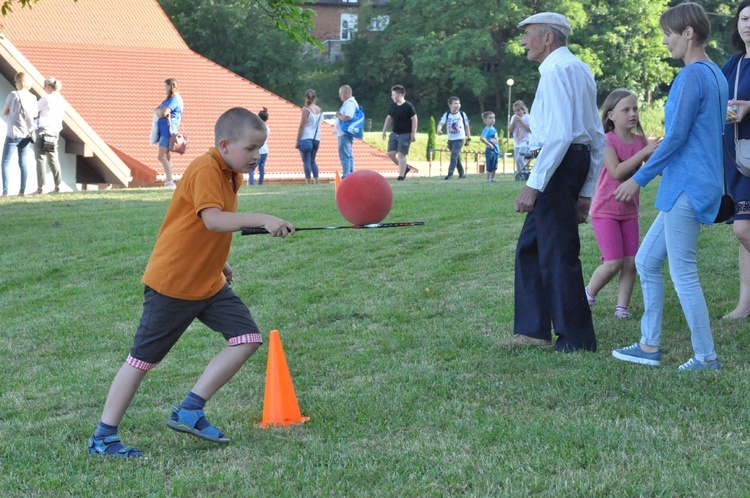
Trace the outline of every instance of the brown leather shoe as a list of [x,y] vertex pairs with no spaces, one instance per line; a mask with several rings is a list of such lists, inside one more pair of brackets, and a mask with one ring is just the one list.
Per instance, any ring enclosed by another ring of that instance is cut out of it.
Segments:
[[515,334],[512,338],[501,341],[501,346],[521,347],[552,347],[554,343],[550,340],[546,340],[540,339],[518,334]]

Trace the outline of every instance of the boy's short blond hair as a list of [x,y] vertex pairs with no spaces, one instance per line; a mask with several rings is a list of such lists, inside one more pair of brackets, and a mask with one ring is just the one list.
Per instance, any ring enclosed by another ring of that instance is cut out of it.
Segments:
[[495,115],[495,113],[491,111],[486,111],[481,114],[483,120],[484,120],[491,116],[494,117]]
[[235,107],[224,112],[218,119],[215,125],[215,146],[218,147],[221,140],[236,141],[250,128],[266,132],[266,125],[258,116],[245,108]]
[[458,101],[460,102],[460,98],[456,96],[453,96],[449,98],[447,102],[448,102],[448,105],[451,105],[453,102]]

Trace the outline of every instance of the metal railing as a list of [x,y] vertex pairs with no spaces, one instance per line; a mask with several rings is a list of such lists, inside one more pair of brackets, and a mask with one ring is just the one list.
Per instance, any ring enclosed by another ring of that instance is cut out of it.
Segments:
[[[473,150],[463,149],[461,152],[463,166],[466,173],[474,173],[479,174],[484,173],[485,159],[485,154],[484,150]],[[447,173],[450,162],[450,150],[446,149],[435,149],[431,155],[428,168],[428,176],[433,176],[433,168],[437,162],[437,168],[436,176],[443,176],[443,154],[446,153],[446,163],[445,172]],[[516,173],[515,164],[512,152],[506,152],[499,158],[498,173]],[[437,153],[437,161],[434,160]],[[473,168],[469,167],[473,162]],[[468,159],[473,156],[472,161]]]

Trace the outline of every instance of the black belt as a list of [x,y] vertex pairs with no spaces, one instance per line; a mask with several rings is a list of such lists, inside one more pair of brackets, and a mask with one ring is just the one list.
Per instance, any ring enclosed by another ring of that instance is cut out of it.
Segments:
[[589,144],[574,144],[576,143],[569,145],[568,151],[589,151],[592,149],[591,148]]
[[[591,149],[590,144],[571,144],[568,149],[568,151],[590,151]],[[541,149],[534,149],[527,151],[524,155],[524,159],[531,159],[537,157],[541,151]]]

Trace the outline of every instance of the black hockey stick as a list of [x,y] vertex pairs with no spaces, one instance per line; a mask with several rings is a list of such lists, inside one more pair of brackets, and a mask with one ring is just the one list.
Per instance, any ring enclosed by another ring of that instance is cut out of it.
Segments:
[[[359,225],[341,226],[317,227],[297,227],[296,231],[309,230],[324,230],[347,229],[364,229],[387,228],[405,227],[414,226],[420,226],[426,223],[422,221],[418,221],[416,222],[384,223]],[[246,227],[241,229],[241,234],[246,235],[265,234],[270,233],[264,228],[254,228]]]

